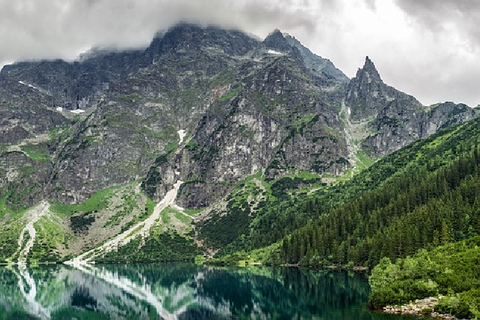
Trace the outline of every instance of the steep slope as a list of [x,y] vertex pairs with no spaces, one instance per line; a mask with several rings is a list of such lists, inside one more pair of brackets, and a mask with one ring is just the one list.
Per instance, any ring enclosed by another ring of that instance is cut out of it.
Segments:
[[187,146],[181,154],[170,153],[157,159],[157,166],[153,167],[143,186],[151,196],[161,196],[175,171],[179,172],[186,183],[179,193],[185,207],[205,207],[222,197],[241,179],[260,170],[266,170],[267,175],[272,178],[289,173],[310,170],[320,174],[327,173],[336,174],[350,166],[345,141],[341,134],[342,126],[335,109],[322,99],[322,92],[315,85],[311,78],[300,77],[301,68],[296,61],[285,57],[268,57],[258,65],[255,72],[244,77],[241,83],[233,84],[231,89],[215,100],[211,107],[201,119]]
[[287,34],[283,34],[280,30],[277,29],[266,37],[263,43],[268,49],[273,49],[272,54],[287,54],[303,62],[306,71],[310,73],[320,80],[323,80],[325,84],[333,80],[338,82],[347,83],[349,80],[347,76],[340,70],[335,67],[331,61],[314,54],[309,49],[304,46],[294,37]]
[[[335,194],[343,200],[344,204],[332,210],[323,210],[324,214],[314,223],[295,232],[283,242],[281,257],[290,263],[321,264],[358,264],[371,267],[378,263],[383,256],[394,259],[415,253],[418,249],[466,239],[480,233],[479,199],[480,195],[478,171],[480,162],[480,121],[476,119],[466,123],[440,132],[389,155],[350,181],[333,189],[327,195],[331,199]],[[322,201],[325,195],[317,194],[317,201]]]
[[349,82],[345,99],[346,110],[345,115],[351,125],[350,131],[358,131],[358,126],[362,132],[354,138],[360,138],[360,146],[370,155],[376,157],[382,157],[416,140],[425,138],[442,128],[474,118],[476,114],[474,110],[463,104],[446,103],[425,107],[413,97],[385,84],[372,61],[366,56],[364,67],[358,70],[356,76]]

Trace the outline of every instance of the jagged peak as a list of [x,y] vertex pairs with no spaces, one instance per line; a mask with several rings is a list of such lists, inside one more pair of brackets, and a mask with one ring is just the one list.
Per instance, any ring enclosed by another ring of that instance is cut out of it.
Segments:
[[366,55],[364,66],[360,69],[357,72],[356,78],[357,77],[358,78],[362,76],[362,74],[367,74],[369,78],[370,81],[374,81],[383,82],[380,75],[371,59],[367,56]]
[[285,35],[278,29],[276,29],[266,37],[263,42],[265,46],[269,47],[270,48],[282,50],[286,51],[290,51],[291,49],[290,45],[288,44]]
[[267,38],[270,37],[276,37],[274,36],[280,37],[284,37],[284,38],[288,36],[288,34],[287,33],[283,33],[280,29],[277,28],[267,36]]

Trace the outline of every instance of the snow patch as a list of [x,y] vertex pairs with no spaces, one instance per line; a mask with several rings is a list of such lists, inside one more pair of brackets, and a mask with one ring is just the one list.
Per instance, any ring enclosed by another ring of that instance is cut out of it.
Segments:
[[186,131],[184,130],[178,130],[177,132],[179,136],[179,144],[183,144],[181,143],[183,142],[186,135]]
[[282,54],[284,53],[280,52],[273,50],[272,51],[271,49],[267,51],[268,54],[277,55],[284,55]]
[[77,110],[72,110],[69,112],[76,114],[80,114],[85,112],[85,110],[79,109],[75,109]]
[[23,81],[19,81],[17,82],[23,85],[27,86],[38,91],[40,91],[40,89],[39,88],[32,85]]

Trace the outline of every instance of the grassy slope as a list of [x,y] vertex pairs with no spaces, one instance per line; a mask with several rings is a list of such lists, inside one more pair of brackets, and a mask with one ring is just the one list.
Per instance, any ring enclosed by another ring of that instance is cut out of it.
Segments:
[[[108,188],[96,193],[82,203],[70,205],[57,203],[51,204],[51,212],[44,216],[34,225],[36,232],[36,240],[29,254],[28,260],[31,264],[63,261],[89,248],[96,246],[149,216],[153,211],[156,204],[138,189],[139,182],[134,181],[126,185]],[[167,251],[175,254],[174,260],[193,259],[197,252],[192,236],[192,219],[195,213],[189,212],[192,217],[169,207],[162,214],[166,221],[159,221],[157,226],[152,230],[152,236],[147,238],[143,246],[139,246],[139,238],[135,249],[140,247],[154,257],[158,256],[159,260],[169,260],[167,256],[156,253],[165,253],[165,247],[170,247]],[[2,247],[0,254],[1,262],[16,261],[18,253],[18,239],[22,230],[25,226],[28,210],[15,212],[6,205],[5,198],[0,199],[0,243]],[[108,262],[119,262],[125,259],[120,255],[114,254],[109,257]],[[129,257],[129,262],[144,261],[138,254],[136,258]],[[124,250],[132,252],[130,246]]]

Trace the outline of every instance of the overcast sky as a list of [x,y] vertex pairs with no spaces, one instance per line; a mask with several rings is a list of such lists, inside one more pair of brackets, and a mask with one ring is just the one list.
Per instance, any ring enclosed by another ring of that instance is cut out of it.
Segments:
[[405,92],[413,95],[426,105],[444,101],[464,102],[473,107],[480,103],[480,0],[132,0],[0,0],[0,67],[4,64],[27,59],[52,58],[74,59],[81,53],[94,46],[126,48],[147,46],[156,32],[167,28],[180,21],[190,21],[205,24],[215,24],[231,28],[236,28],[263,38],[276,28],[293,35],[318,55],[329,59],[349,77],[353,77],[367,55],[372,59],[385,82]]

